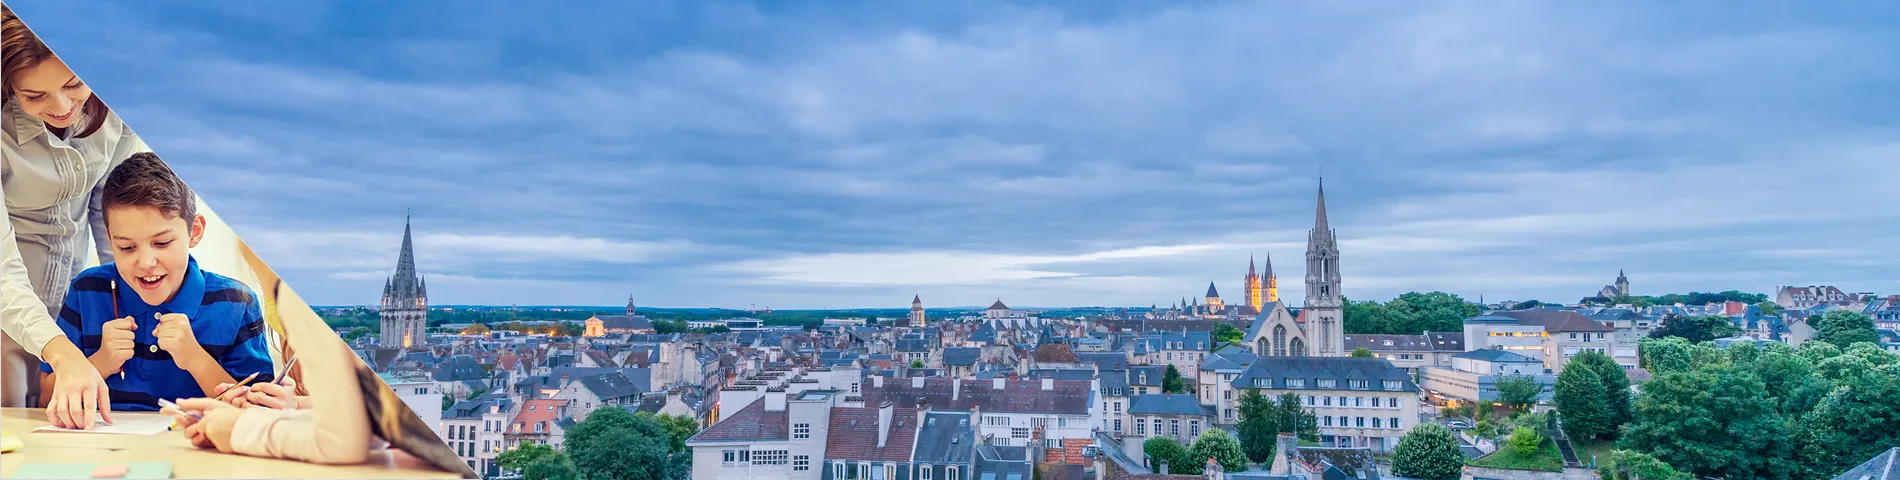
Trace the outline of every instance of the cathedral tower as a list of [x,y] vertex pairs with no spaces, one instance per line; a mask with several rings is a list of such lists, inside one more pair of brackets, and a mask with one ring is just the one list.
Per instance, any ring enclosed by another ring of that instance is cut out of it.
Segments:
[[1214,283],[1210,282],[1205,298],[1205,304],[1207,308],[1207,314],[1216,314],[1221,312],[1224,308],[1224,303],[1217,291]]
[[1256,263],[1250,255],[1249,268],[1248,272],[1243,281],[1243,299],[1247,307],[1254,313],[1259,312],[1262,305],[1262,284],[1261,279],[1256,270]]
[[1319,185],[1315,224],[1309,235],[1309,242],[1306,254],[1307,265],[1305,277],[1305,300],[1302,315],[1316,347],[1315,356],[1344,356],[1341,279],[1339,268],[1339,254],[1334,231],[1329,227],[1322,183]]
[[1265,269],[1266,273],[1264,277],[1266,302],[1280,302],[1277,290],[1277,276],[1274,272],[1272,266],[1270,252],[1266,260]]
[[920,296],[914,296],[908,320],[908,327],[920,328],[925,326],[926,320],[925,311],[921,301]]
[[379,313],[381,328],[378,346],[385,347],[406,348],[426,341],[427,307],[426,283],[415,268],[409,220],[406,216],[404,234],[400,249],[396,271],[386,282]]

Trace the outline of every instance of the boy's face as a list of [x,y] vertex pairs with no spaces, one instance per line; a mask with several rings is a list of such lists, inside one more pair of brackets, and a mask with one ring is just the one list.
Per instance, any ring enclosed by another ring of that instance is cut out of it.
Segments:
[[202,216],[195,216],[189,221],[151,206],[116,206],[105,210],[108,231],[113,251],[113,259],[122,278],[146,304],[156,306],[171,300],[182,284],[189,262],[189,248],[194,247],[202,237],[205,221]]

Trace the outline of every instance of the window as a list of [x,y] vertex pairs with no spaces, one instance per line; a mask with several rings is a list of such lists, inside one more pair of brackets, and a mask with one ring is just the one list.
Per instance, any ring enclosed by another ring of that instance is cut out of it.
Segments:
[[1390,428],[1395,429],[1400,429],[1401,427],[1400,421],[1398,417],[1391,417],[1389,423]]
[[1316,383],[1318,389],[1336,389],[1336,379],[1317,379]]
[[1123,430],[1123,425],[1121,419],[1114,419],[1113,422],[1113,431],[1119,435]]
[[888,480],[897,480],[897,466],[893,463],[886,463],[884,466],[884,478]]
[[1356,427],[1361,427],[1361,428],[1365,427],[1365,417],[1356,417]]
[[1288,378],[1284,380],[1287,389],[1301,389],[1305,388],[1305,383],[1303,378]]
[[1346,398],[1348,397],[1343,396],[1339,396],[1338,399],[1339,406],[1343,407],[1346,406]]
[[1577,337],[1577,333],[1573,332],[1572,331],[1569,335],[1570,340],[1575,340],[1579,337]]
[[1323,416],[1323,422],[1325,426],[1333,426],[1333,416]]
[[867,462],[861,462],[858,466],[858,479],[870,480],[871,476],[871,465]]
[[1382,420],[1377,417],[1372,417],[1372,428],[1382,428]]
[[1327,396],[1323,398],[1324,406],[1329,406],[1329,407],[1333,405],[1333,397]]
[[840,462],[834,462],[832,465],[832,470],[833,472],[832,477],[835,479],[842,480],[846,478],[846,468],[844,463]]
[[1307,395],[1309,396],[1305,396],[1305,400],[1304,404],[1307,406],[1316,406],[1315,396]]
[[860,384],[857,382],[852,382],[850,386],[850,392],[854,394],[860,393]]
[[1163,423],[1161,419],[1157,418],[1152,420],[1152,424],[1154,435],[1158,436],[1162,435],[1163,427],[1162,428]]
[[1359,397],[1355,396],[1357,397],[1353,397],[1353,407],[1363,407],[1363,401],[1365,397]]
[[799,455],[793,457],[792,465],[794,471],[806,471],[810,470],[810,457],[807,455]]
[[1030,435],[1030,429],[1025,427],[1017,427],[1012,429],[1011,438],[1020,439],[1027,439]]
[[1113,413],[1120,414],[1122,411],[1122,402],[1118,401],[1114,401],[1116,402],[1112,402],[1113,408]]
[[1180,437],[1180,422],[1178,418],[1176,419],[1170,419],[1169,423],[1170,429],[1169,436]]
[[1402,389],[1402,382],[1394,380],[1384,380],[1383,383],[1383,389],[1390,391],[1398,391]]
[[750,451],[746,450],[730,450],[723,450],[723,462],[725,466],[741,465],[749,463]]
[[1367,390],[1369,384],[1368,380],[1358,379],[1353,380],[1349,380],[1349,387],[1353,390]]
[[946,467],[946,480],[959,480],[958,473],[958,467],[953,465]]
[[1235,412],[1233,408],[1225,409],[1224,416],[1225,420],[1232,421],[1234,418]]
[[922,465],[919,470],[919,480],[932,480],[933,477],[931,467],[928,465]]
[[783,465],[787,463],[787,450],[760,450],[758,451],[752,451],[752,463],[756,465]]
[[810,423],[798,423],[793,425],[792,437],[798,439],[810,438]]
[[1198,420],[1191,420],[1190,423],[1189,438],[1198,438],[1200,431],[1200,424]]
[[1134,432],[1136,436],[1146,436],[1145,422],[1139,420],[1134,421],[1135,432]]

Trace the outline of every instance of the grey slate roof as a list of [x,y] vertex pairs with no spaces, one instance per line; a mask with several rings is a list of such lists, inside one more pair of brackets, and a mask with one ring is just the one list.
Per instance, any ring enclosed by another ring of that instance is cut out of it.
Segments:
[[1221,352],[1209,355],[1203,359],[1200,369],[1212,371],[1243,371],[1260,357],[1243,349],[1223,349]]
[[1418,387],[1406,371],[1393,365],[1385,359],[1344,357],[1270,357],[1261,357],[1245,372],[1236,377],[1231,384],[1236,388],[1253,388],[1263,385],[1259,381],[1265,382],[1265,388],[1286,389],[1285,379],[1305,379],[1305,389],[1318,389],[1317,379],[1334,379],[1337,385],[1330,390],[1350,390],[1350,380],[1368,380],[1368,391],[1385,391],[1383,380],[1399,381],[1399,391],[1418,392]]
[[644,391],[644,384],[636,385],[621,373],[616,373],[587,377],[580,379],[583,387],[587,389],[603,401],[631,397],[636,397]]
[[1360,348],[1365,348],[1372,352],[1391,351],[1428,351],[1432,349],[1430,340],[1426,335],[1388,334],[1349,334],[1342,337],[1344,344],[1344,351],[1350,352]]
[[1081,362],[1095,364],[1099,370],[1125,370],[1129,367],[1128,355],[1124,352],[1076,352],[1075,354]]
[[1494,362],[1523,363],[1540,363],[1540,361],[1530,357],[1499,349],[1481,349],[1454,355],[1454,358],[1461,358]]
[[1863,463],[1835,477],[1834,480],[1900,480],[1900,447],[1895,447],[1880,453]]
[[1166,366],[1160,365],[1135,365],[1128,368],[1127,383],[1132,386],[1139,386],[1160,387],[1165,374]]
[[943,364],[947,366],[974,366],[980,357],[981,349],[974,347],[952,347],[943,349]]
[[456,355],[441,364],[433,374],[433,380],[440,382],[457,382],[471,380],[484,380],[488,376],[480,364],[471,355]]
[[1523,311],[1512,311],[1494,312],[1494,315],[1517,319],[1521,324],[1542,326],[1547,332],[1614,332],[1613,328],[1607,324],[1589,319],[1573,311],[1560,311],[1527,310]]
[[970,420],[970,414],[966,412],[928,412],[925,421],[917,435],[913,461],[918,463],[941,464],[968,464],[974,459],[975,429]]
[[1212,416],[1212,412],[1207,407],[1200,404],[1193,394],[1148,394],[1135,397],[1127,413],[1137,415],[1189,415]]
[[1430,340],[1433,351],[1442,352],[1461,352],[1465,350],[1464,335],[1462,331],[1456,332],[1426,332],[1425,334]]

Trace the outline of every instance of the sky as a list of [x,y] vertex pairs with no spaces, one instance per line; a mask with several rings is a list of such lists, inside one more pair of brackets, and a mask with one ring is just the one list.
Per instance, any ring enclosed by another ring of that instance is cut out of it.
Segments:
[[1322,173],[1348,298],[1384,300],[1408,291],[1445,291],[1472,298],[1576,302],[1626,272],[1637,295],[1826,284],[1857,292],[1900,292],[1900,5],[1712,2],[784,2],[222,2],[34,2],[13,7],[269,264],[314,305],[374,304],[394,267],[406,212],[412,212],[418,265],[435,304],[621,305],[795,309],[905,307],[916,294],[929,306],[1150,306],[1202,295],[1211,281],[1235,303],[1250,256],[1273,259],[1283,298],[1302,299],[1305,242]]

